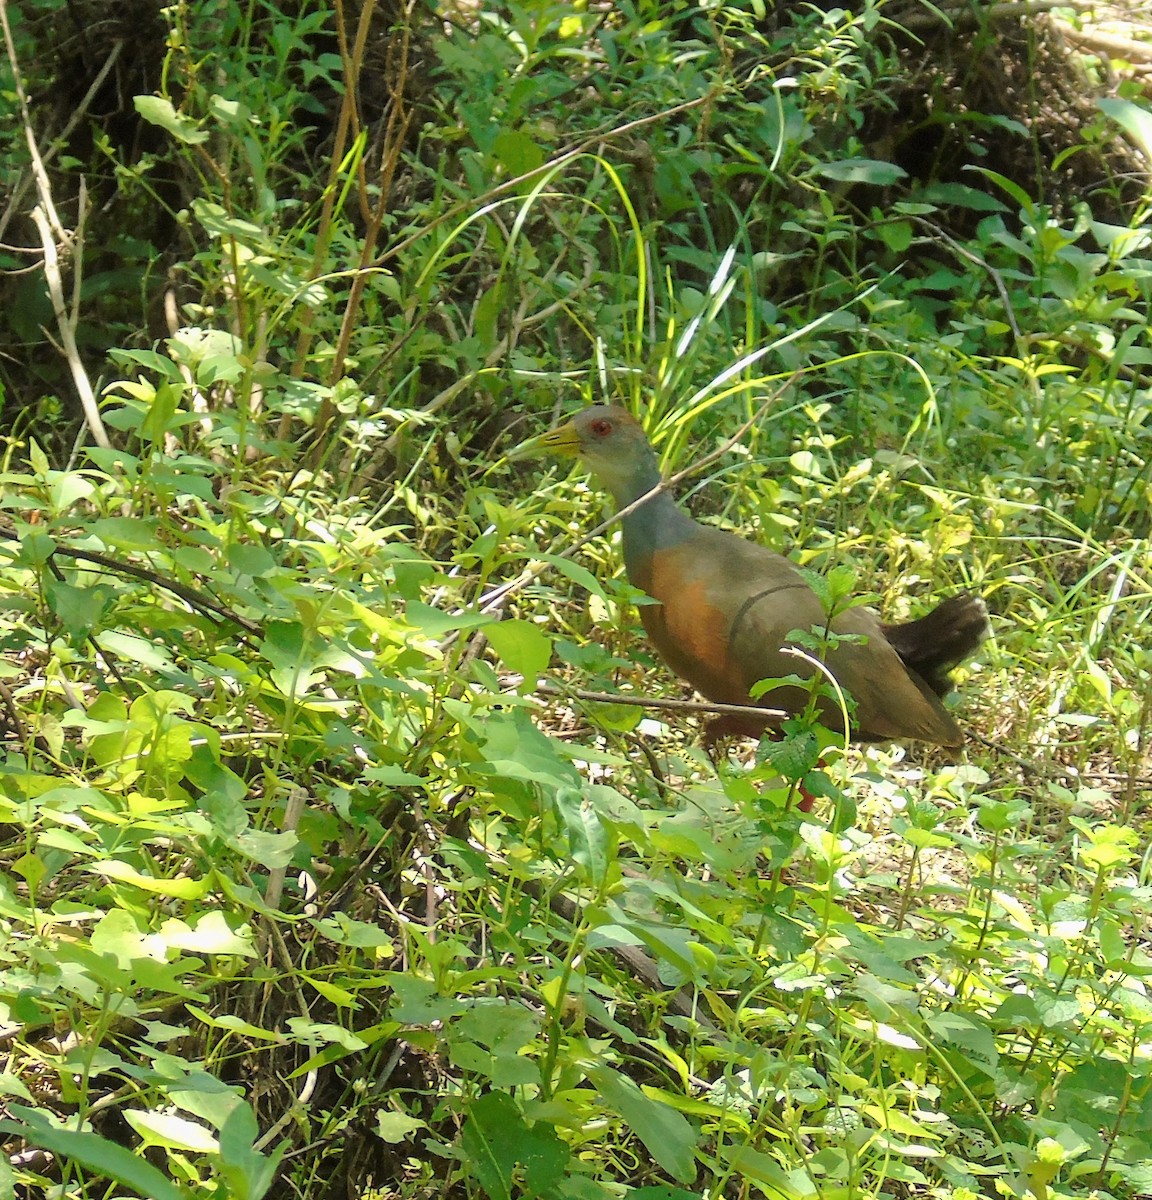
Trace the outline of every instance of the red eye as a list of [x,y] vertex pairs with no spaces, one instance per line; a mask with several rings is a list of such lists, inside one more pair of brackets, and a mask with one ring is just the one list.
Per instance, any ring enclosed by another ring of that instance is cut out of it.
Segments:
[[590,423],[590,429],[593,434],[599,437],[605,437],[613,431],[613,424],[610,419],[603,418],[599,418]]

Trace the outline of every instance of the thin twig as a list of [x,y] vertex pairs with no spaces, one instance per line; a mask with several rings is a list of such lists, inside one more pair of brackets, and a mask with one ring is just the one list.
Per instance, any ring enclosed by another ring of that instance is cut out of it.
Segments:
[[1078,29],[1062,21],[1054,20],[1053,24],[1064,38],[1101,56],[1116,59],[1122,59],[1134,64],[1152,64],[1152,42],[1141,41],[1100,30],[1088,29]]
[[598,692],[579,689],[563,688],[547,682],[538,682],[533,691],[539,694],[594,703],[614,704],[666,710],[674,712],[725,715],[753,718],[770,722],[784,719],[790,714],[782,710],[743,705]]
[[[174,580],[163,574],[93,551],[56,544],[51,554],[104,567],[111,572],[133,577],[157,586],[185,601],[190,607],[230,621],[250,635],[256,636],[262,634],[262,626],[244,617],[214,599],[204,592]],[[21,539],[15,528],[0,523],[0,538],[19,543]]]
[[[41,205],[36,205],[31,214],[40,235],[44,254],[44,273],[62,345],[62,352],[67,361],[86,421],[97,444],[102,448],[111,449],[111,442],[104,428],[94,390],[81,360],[75,338],[76,321],[66,310],[56,244],[52,232],[50,219]],[[73,246],[73,270],[79,272],[79,253],[81,248],[78,244]]]
[[945,243],[956,255],[981,268],[989,275],[1001,299],[1006,321],[1012,330],[1014,339],[1023,352],[1021,344],[1022,335],[1013,310],[1007,288],[999,272],[984,259],[975,254],[957,241],[938,225],[919,217],[913,217],[914,222]]

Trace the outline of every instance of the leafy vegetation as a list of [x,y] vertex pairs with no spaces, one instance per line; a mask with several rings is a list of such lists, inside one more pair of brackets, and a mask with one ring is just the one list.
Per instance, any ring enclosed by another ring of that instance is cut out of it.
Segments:
[[[994,107],[940,105],[927,127],[899,124],[925,26],[881,7],[469,6],[180,5],[111,9],[117,43],[95,25],[84,54],[111,64],[65,123],[37,117],[54,85],[53,35],[85,7],[40,0],[4,10],[10,108],[0,146],[12,187],[7,288],[0,694],[6,737],[0,779],[0,1023],[6,1043],[4,1195],[532,1197],[913,1197],[1152,1195],[1148,803],[1152,730],[1149,416],[1152,116],[1134,83],[1101,101],[1058,157],[1042,120]],[[997,632],[960,684],[960,717],[974,735],[963,762],[895,747],[845,749],[811,730],[715,765],[698,747],[696,719],[657,706],[680,689],[642,640],[610,527],[583,543],[605,508],[582,474],[502,461],[511,444],[584,402],[609,399],[641,414],[670,471],[704,463],[680,488],[696,514],[782,548],[900,619],[959,586],[987,596]],[[1105,182],[1089,194],[1062,190],[1060,167],[1075,159]],[[930,128],[949,153],[897,161]],[[1123,134],[1143,176],[1109,176]],[[132,108],[100,116],[109,77]],[[822,796],[811,815],[794,805],[799,781]],[[908,134],[885,154],[878,125]],[[74,396],[93,393],[82,437]],[[26,132],[47,168],[34,179]]]

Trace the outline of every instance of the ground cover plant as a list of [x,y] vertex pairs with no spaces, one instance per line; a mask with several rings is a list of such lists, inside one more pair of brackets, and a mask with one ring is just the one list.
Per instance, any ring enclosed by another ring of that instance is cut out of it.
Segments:
[[[1149,1004],[1149,500],[1152,115],[1138,76],[1071,56],[1044,15],[886,6],[684,6],[146,5],[0,1],[6,56],[2,513],[0,971],[5,1196],[603,1198],[1100,1196],[1152,1195],[1152,1008]],[[513,444],[593,400],[637,413],[695,515],[794,554],[839,594],[861,591],[897,620],[962,587],[987,597],[996,635],[963,671],[956,713],[971,736],[963,759],[897,747],[848,748],[811,726],[708,757],[684,690],[644,643],[604,497],[577,467],[506,461]],[[796,807],[800,783],[820,797],[811,814]]]

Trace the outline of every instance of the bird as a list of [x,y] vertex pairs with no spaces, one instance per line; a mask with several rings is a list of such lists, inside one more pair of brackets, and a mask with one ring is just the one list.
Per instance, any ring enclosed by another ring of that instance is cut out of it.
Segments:
[[[917,741],[957,751],[965,734],[940,699],[952,689],[951,670],[972,654],[991,631],[984,601],[972,592],[957,592],[915,621],[888,625],[864,605],[842,608],[829,619],[821,601],[794,561],[740,536],[694,520],[663,487],[658,459],[640,423],[623,408],[596,404],[581,411],[566,423],[519,445],[507,456],[515,462],[548,454],[576,458],[599,479],[621,510],[644,501],[622,517],[624,563],[628,580],[654,602],[640,605],[640,618],[652,644],[673,672],[711,702],[801,713],[810,700],[809,685],[781,681],[753,700],[751,689],[761,680],[809,679],[817,667],[788,651],[794,631],[831,631],[823,663],[853,701],[851,723],[846,730],[839,701],[824,694],[817,702],[821,724],[861,742]],[[712,719],[704,738],[709,747],[722,737],[760,737],[779,725],[780,717],[730,714]]]

